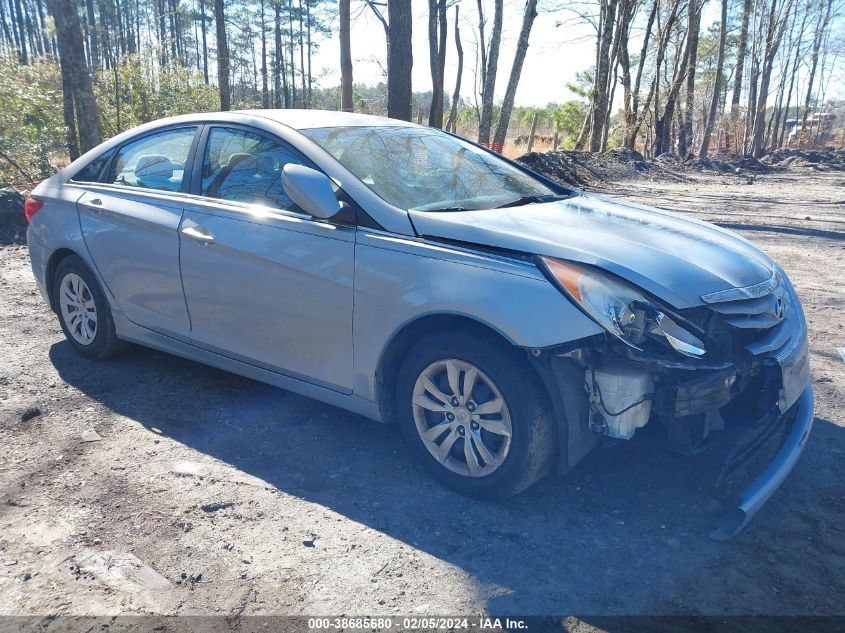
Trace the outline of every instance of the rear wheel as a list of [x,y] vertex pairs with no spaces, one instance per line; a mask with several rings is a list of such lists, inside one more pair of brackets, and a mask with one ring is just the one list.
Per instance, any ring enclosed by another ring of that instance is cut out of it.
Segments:
[[82,259],[75,255],[70,255],[62,260],[57,267],[53,284],[54,302],[63,332],[74,349],[87,358],[101,359],[114,355],[123,349],[122,342],[116,337],[114,323],[108,302],[94,275]]
[[508,346],[490,334],[434,334],[418,342],[408,353],[398,375],[396,396],[398,421],[411,449],[437,480],[458,492],[484,497],[505,497],[521,492],[549,471],[555,452],[555,429],[546,393],[521,351]]

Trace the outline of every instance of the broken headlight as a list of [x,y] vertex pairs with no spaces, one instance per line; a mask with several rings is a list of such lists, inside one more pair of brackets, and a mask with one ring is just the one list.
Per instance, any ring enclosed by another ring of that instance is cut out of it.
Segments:
[[543,264],[565,292],[584,312],[607,330],[629,346],[639,350],[647,337],[653,337],[661,340],[683,355],[691,357],[702,357],[706,351],[702,341],[668,314],[666,310],[636,288],[597,270],[569,262],[548,257],[541,257]]

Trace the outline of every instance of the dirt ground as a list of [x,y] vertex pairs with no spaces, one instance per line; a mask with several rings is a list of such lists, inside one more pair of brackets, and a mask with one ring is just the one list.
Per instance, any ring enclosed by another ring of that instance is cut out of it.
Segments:
[[792,475],[745,531],[725,544],[707,538],[714,518],[684,460],[626,444],[595,452],[565,478],[552,477],[521,496],[503,503],[471,501],[437,486],[408,458],[394,429],[284,391],[171,356],[137,347],[109,362],[92,363],[74,355],[35,286],[24,245],[7,245],[0,249],[0,496],[0,614],[509,614],[845,614],[845,485],[841,471],[845,450],[845,363],[838,348],[845,348],[845,173],[760,174],[754,181],[732,175],[689,176],[670,182],[604,184],[604,191],[691,214],[738,231],[782,262],[802,297],[809,322],[817,418],[807,449]]

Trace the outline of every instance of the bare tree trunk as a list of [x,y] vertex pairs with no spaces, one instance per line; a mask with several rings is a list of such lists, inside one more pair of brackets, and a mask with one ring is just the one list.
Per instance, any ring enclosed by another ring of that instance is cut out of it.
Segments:
[[136,48],[139,52],[141,48],[141,11],[140,4],[139,0],[135,0],[135,31],[137,39],[137,44]]
[[202,42],[202,54],[203,72],[204,84],[209,85],[208,59],[207,32],[206,17],[205,0],[200,0],[200,13]]
[[672,146],[671,138],[672,134],[671,128],[680,88],[686,76],[689,57],[690,38],[687,36],[683,51],[680,56],[678,67],[674,75],[662,114],[655,117],[655,144],[654,155],[657,156],[670,150]]
[[301,102],[303,107],[307,107],[307,101],[305,64],[304,53],[305,55],[304,38],[303,19],[302,0],[298,0],[299,42],[300,63],[301,77]]
[[493,120],[493,104],[496,80],[498,59],[501,40],[503,17],[504,0],[494,0],[494,21],[489,44],[487,48],[487,63],[484,73],[484,79],[482,87],[482,109],[479,127],[479,143],[489,146],[491,129]]
[[727,32],[728,0],[722,0],[719,46],[714,84],[706,120],[705,122],[702,140],[699,150],[698,156],[703,159],[707,158],[713,129],[718,108],[722,89],[723,74]]
[[3,0],[0,0],[0,29],[2,29],[2,37],[0,37],[0,48],[14,48],[15,45],[11,31],[7,22],[5,10],[5,4]]
[[44,19],[42,7],[40,1],[34,0],[32,9],[33,17],[33,35],[37,52],[41,56],[46,55],[49,51],[49,43],[46,36]]
[[114,0],[114,16],[117,23],[117,52],[115,56],[115,63],[120,64],[120,57],[126,53],[126,31],[123,27],[124,18],[123,11],[120,5],[120,0]]
[[[614,68],[611,85],[608,94],[610,95],[609,100],[609,105],[606,111],[606,115],[603,124],[603,134],[601,144],[601,151],[606,151],[608,146],[608,141],[611,128],[611,115],[612,113],[610,105],[616,92],[619,80],[618,73],[618,68]],[[617,65],[615,61],[613,65]]]
[[[245,91],[249,96],[249,100],[256,100],[260,98],[259,81],[259,66],[255,46],[250,46],[248,50],[249,51],[252,63],[252,92]],[[255,41],[258,38],[253,36],[252,26],[251,22],[247,22],[246,29],[246,34],[247,40],[251,42]],[[232,76],[237,77],[237,68]],[[234,86],[237,87],[237,81]]]
[[63,95],[63,114],[66,130],[66,142],[68,150],[68,154],[71,161],[75,160],[80,156],[79,143],[77,135],[73,91],[73,84],[71,76],[66,64],[60,64]]
[[806,128],[806,124],[812,98],[812,92],[818,65],[820,51],[823,39],[823,34],[830,19],[832,4],[832,0],[827,0],[825,9],[825,0],[819,0],[818,13],[818,20],[815,31],[812,56],[809,76],[807,82],[807,90],[805,98],[804,109],[801,127],[798,137],[800,147],[803,133]]
[[266,27],[265,10],[266,0],[260,0],[260,17],[261,39],[261,71],[262,87],[261,100],[263,108],[270,108],[270,100],[268,80],[267,57]]
[[8,4],[9,12],[10,29],[4,24],[4,30],[10,30],[8,37],[11,50],[19,54],[19,49],[20,45],[19,38],[19,32],[17,28],[17,23],[16,14],[14,8],[14,1],[9,0]]
[[748,106],[745,115],[745,122],[743,132],[743,154],[747,156],[749,149],[750,135],[753,135],[754,120],[756,115],[755,109],[758,99],[758,83],[760,76],[760,55],[759,50],[762,43],[760,40],[764,36],[758,29],[762,30],[762,28],[758,23],[758,16],[755,11],[752,16],[752,22],[751,33],[753,34],[748,94]]
[[428,0],[428,7],[429,11],[428,20],[429,50],[430,71],[432,79],[432,95],[429,112],[429,127],[443,128],[444,81],[447,31],[446,14],[446,0]]
[[[791,104],[792,96],[801,60],[801,48],[803,37],[808,15],[808,11],[804,10],[801,25],[799,29],[797,43],[795,47],[795,56],[794,56],[785,107],[785,113],[782,119],[775,143],[775,147],[780,147],[783,143],[783,137],[785,133],[786,123],[789,116],[789,111]],[[798,4],[795,5],[797,10]]]
[[749,21],[752,9],[752,0],[744,0],[740,32],[737,51],[737,63],[734,78],[734,85],[731,103],[731,117],[736,118],[741,95],[745,61],[747,50],[747,44],[749,25]]
[[312,92],[313,88],[312,67],[312,48],[311,21],[310,0],[306,0],[306,31],[307,35],[306,39],[307,51],[307,94],[306,99],[309,109],[312,105]]
[[136,35],[134,25],[134,13],[136,9],[133,5],[133,0],[129,0],[124,6],[126,7],[126,17],[125,21],[127,32],[127,53],[132,54],[138,52],[136,44]]
[[99,66],[99,41],[95,17],[94,3],[93,0],[85,0],[86,8],[87,24],[89,32],[89,47],[91,59],[91,65],[94,69]]
[[[652,100],[658,92],[659,82],[659,76],[672,28],[678,16],[680,1],[675,0],[672,5],[665,25],[661,28],[658,21],[658,29],[659,35],[656,53],[655,66],[655,73],[651,83],[650,90],[643,104],[642,113],[648,113]],[[643,44],[633,99],[632,109],[634,116],[633,126],[627,130],[626,147],[633,148],[635,140],[642,123],[643,115],[639,111],[639,89],[648,41],[647,37]],[[655,102],[655,113],[657,112]]]
[[22,9],[20,0],[14,0],[14,7],[16,15],[17,27],[19,36],[18,49],[18,59],[20,63],[24,65],[28,64],[28,58],[26,38],[25,17]]
[[636,135],[632,134],[638,114],[640,85],[652,30],[659,2],[654,0],[647,21],[635,81],[635,86],[632,91],[629,51],[628,53],[630,32],[635,12],[636,3],[626,0],[621,11],[625,18],[624,23],[619,31],[619,63],[622,71],[621,82],[623,86],[623,113],[625,125],[623,139],[623,145],[629,149],[633,149]]
[[33,3],[28,9],[27,24],[31,40],[30,43],[30,49],[34,55],[43,56],[44,52],[42,38],[38,36],[42,33],[42,28],[38,21],[38,16],[36,7],[34,5],[38,3]]
[[[180,0],[174,0],[174,7],[177,41],[177,49],[179,58],[183,66],[187,68],[189,63],[186,49],[185,24],[185,17],[183,9],[180,5]],[[124,45],[120,43],[121,48]]]
[[274,107],[281,108],[284,99],[284,108],[289,107],[288,100],[288,92],[284,60],[281,27],[281,4],[280,0],[274,0],[274,103]]
[[[826,101],[826,96],[833,72],[833,67],[831,67],[827,74],[827,80],[825,80],[825,71],[830,51],[830,42],[831,34],[830,30],[826,30],[822,50],[822,57],[819,76],[819,92],[817,102],[823,105]],[[816,128],[815,132],[811,137],[811,142],[816,145],[820,143],[822,138],[822,128],[827,126],[825,119],[820,116],[816,118]],[[833,54],[833,58],[834,66],[840,53],[837,49]]]
[[591,152],[601,151],[602,141],[604,137],[604,124],[607,114],[607,110],[610,106],[607,89],[611,67],[610,56],[610,49],[615,28],[617,0],[602,0],[601,19],[597,44],[598,50],[596,71],[594,81],[594,96],[592,104],[592,121],[589,148]]
[[[55,23],[60,55],[60,62],[64,79],[66,79],[65,88],[70,88],[73,95],[73,101],[79,138],[80,152],[86,152],[102,142],[102,133],[99,110],[93,91],[92,81],[84,60],[83,35],[77,6],[74,0],[48,0],[48,6]],[[65,101],[65,110],[67,113],[67,101]]]
[[684,119],[683,112],[681,107],[676,107],[674,111],[675,115],[674,124],[672,130],[672,145],[669,147],[674,147],[677,138],[678,156],[684,156],[686,152],[684,133]]
[[167,39],[166,26],[166,13],[164,0],[155,0],[155,5],[157,16],[156,21],[158,29],[157,30],[159,42],[159,57],[161,66],[166,66],[168,62],[167,49],[166,43]]
[[[108,13],[104,2],[100,2],[99,5],[102,27],[101,56],[103,68],[111,71],[113,58],[114,58],[111,40],[110,17]],[[92,71],[96,70],[92,65]]]
[[501,109],[500,115],[493,142],[494,146],[500,146],[504,144],[510,119],[514,104],[515,96],[529,44],[530,35],[534,21],[537,16],[537,0],[526,0],[521,30],[517,42],[517,46],[509,79]]
[[[484,13],[484,9],[482,0],[476,0],[478,16],[479,20],[478,25],[478,55],[476,59],[476,68],[478,71],[478,62],[480,57],[480,86],[482,91],[486,79],[487,63],[486,34],[485,36],[486,19]],[[477,106],[479,120],[480,122],[481,112]],[[478,95],[478,89],[475,94]]]
[[168,0],[168,7],[166,12],[169,29],[169,42],[170,46],[171,60],[177,60],[178,58],[177,44],[175,6],[174,0]]
[[222,111],[227,111],[231,109],[231,97],[229,76],[230,64],[227,37],[225,27],[225,20],[223,0],[214,0],[218,59],[218,83],[220,94],[220,106]]
[[389,25],[388,36],[388,116],[392,118],[411,121],[412,117],[411,90],[411,79],[413,63],[412,36],[412,17],[411,0],[387,0]]
[[119,67],[120,62],[117,58],[113,64],[114,88],[114,93],[116,112],[116,128],[118,134],[122,131],[121,114],[120,76]]
[[26,5],[26,0],[24,0],[25,26],[26,32],[28,36],[30,57],[36,56],[38,52],[36,33],[36,31],[33,25],[31,8]]
[[[792,0],[785,0],[785,6],[778,6],[778,0],[772,0],[768,18],[766,34],[766,41],[758,100],[755,112],[751,150],[752,155],[756,158],[762,157],[765,149],[764,140],[766,105],[770,81],[774,60],[780,45],[785,28],[785,23],[791,8]],[[778,15],[784,15],[784,19],[778,19]]]
[[288,12],[289,36],[288,40],[289,48],[290,74],[290,85],[291,99],[290,103],[291,107],[295,108],[297,103],[296,94],[296,85],[294,43],[293,12],[293,7],[292,0],[288,0],[287,6]]
[[446,126],[446,129],[454,133],[456,132],[457,116],[457,111],[459,102],[461,85],[463,68],[463,51],[459,28],[459,7],[456,3],[455,8],[455,42],[458,61],[455,88],[452,97],[451,106]]
[[766,132],[765,142],[765,146],[774,149],[777,145],[777,140],[781,123],[781,119],[784,115],[784,110],[783,108],[787,90],[789,61],[791,56],[791,51],[795,44],[795,28],[797,23],[799,4],[799,0],[794,0],[793,7],[792,17],[784,20],[789,23],[789,36],[788,45],[781,49],[782,58],[778,63],[780,70],[780,78],[778,85],[776,101],[776,106],[773,115],[769,119]]
[[695,78],[700,25],[701,11],[706,0],[702,0],[698,3],[694,0],[690,0],[688,15],[689,58],[686,62],[687,73],[686,82],[686,98],[683,127],[679,132],[683,140],[682,157],[692,152],[693,140],[693,124],[694,108]]
[[581,129],[574,145],[574,149],[577,151],[583,151],[586,144],[587,139],[590,135],[592,116],[592,102],[590,108],[582,123]]
[[350,0],[339,0],[338,9],[339,7],[340,27],[339,31],[340,47],[341,89],[341,107],[342,111],[350,112],[354,111],[353,96],[353,69],[351,56],[350,15]]

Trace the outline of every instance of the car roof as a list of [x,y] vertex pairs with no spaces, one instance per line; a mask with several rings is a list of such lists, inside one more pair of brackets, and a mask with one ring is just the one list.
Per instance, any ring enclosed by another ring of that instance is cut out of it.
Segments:
[[163,127],[182,124],[196,124],[212,122],[249,124],[251,119],[260,119],[298,131],[315,128],[334,127],[423,127],[407,121],[378,116],[327,110],[287,109],[252,109],[219,112],[199,112],[172,116],[154,120],[123,132],[108,140],[104,145],[113,146],[141,133],[152,132]]
[[301,109],[253,109],[251,110],[240,110],[236,113],[247,115],[261,116],[297,130],[326,127],[379,126],[385,127],[406,126],[416,125],[406,121],[371,115],[327,110]]

